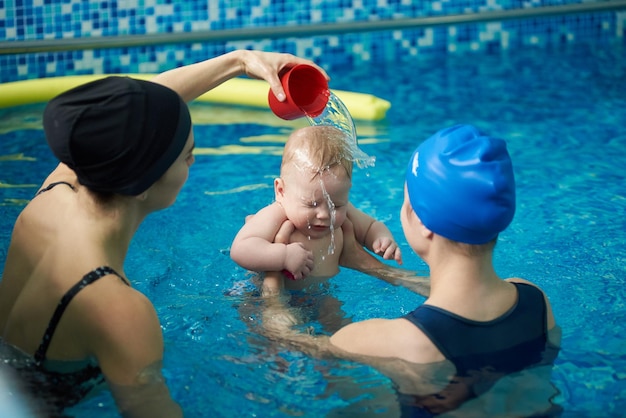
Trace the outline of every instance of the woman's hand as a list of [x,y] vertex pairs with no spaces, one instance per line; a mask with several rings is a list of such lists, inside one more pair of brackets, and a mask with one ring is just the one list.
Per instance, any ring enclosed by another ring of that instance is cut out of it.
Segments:
[[239,51],[241,58],[242,73],[252,78],[266,80],[269,84],[273,92],[280,102],[286,98],[279,76],[287,70],[299,64],[305,64],[310,65],[316,68],[329,80],[327,73],[320,67],[313,62],[309,60],[297,57],[293,55],[285,53],[277,53],[246,50]]
[[290,54],[245,50],[237,50],[200,62],[166,71],[154,77],[152,81],[162,84],[174,90],[187,102],[193,100],[228,80],[242,75],[246,75],[252,78],[266,80],[277,98],[282,102],[285,98],[285,93],[280,82],[280,75],[286,70],[299,64],[307,64],[315,67],[328,79],[326,72],[310,60],[300,58]]

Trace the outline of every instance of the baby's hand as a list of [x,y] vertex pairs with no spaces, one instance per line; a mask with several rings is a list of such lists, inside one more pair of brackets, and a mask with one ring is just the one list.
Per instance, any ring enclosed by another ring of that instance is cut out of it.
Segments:
[[394,259],[398,264],[402,264],[401,250],[392,238],[386,237],[381,237],[376,239],[373,243],[373,249],[375,253],[383,257],[384,259],[389,260]]
[[304,278],[309,275],[314,267],[314,260],[313,253],[305,248],[302,243],[292,243],[287,245],[287,248],[285,260],[285,269],[292,275],[294,280],[298,280]]

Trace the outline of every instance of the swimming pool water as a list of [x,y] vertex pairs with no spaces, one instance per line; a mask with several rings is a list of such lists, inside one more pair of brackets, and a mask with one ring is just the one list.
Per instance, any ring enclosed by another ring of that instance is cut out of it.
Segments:
[[[607,47],[579,46],[563,51],[532,49],[497,56],[473,55],[410,59],[361,67],[358,71],[332,73],[331,88],[371,93],[393,102],[386,121],[356,123],[362,149],[377,158],[375,168],[356,169],[351,199],[357,207],[386,222],[401,244],[406,268],[424,271],[427,267],[411,252],[402,235],[399,218],[405,165],[415,146],[438,129],[456,123],[471,123],[506,140],[513,159],[518,189],[518,209],[512,225],[500,237],[495,256],[496,269],[502,277],[519,276],[536,282],[548,293],[563,334],[562,350],[553,369],[552,382],[560,392],[555,401],[564,408],[563,417],[618,417],[626,407],[626,341],[623,337],[626,320],[626,127],[626,63],[624,46]],[[384,413],[395,397],[389,379],[369,367],[345,361],[314,359],[296,352],[278,349],[250,331],[240,315],[254,315],[254,311],[242,311],[243,293],[252,288],[250,275],[229,260],[229,244],[246,216],[273,200],[272,180],[279,172],[281,142],[293,128],[307,123],[278,121],[269,111],[222,108],[206,105],[193,105],[198,154],[189,181],[173,207],[147,218],[132,244],[125,269],[135,286],[153,300],[161,319],[166,344],[165,371],[173,394],[191,417],[257,416],[262,417],[325,416]],[[0,125],[0,255],[4,260],[14,219],[54,164],[40,129],[41,104],[2,111]],[[345,269],[331,281],[330,292],[344,303],[342,308],[354,321],[378,316],[395,317],[414,309],[424,298]],[[69,411],[79,416],[117,417],[110,395],[105,392]],[[243,148],[228,149],[232,143]]]

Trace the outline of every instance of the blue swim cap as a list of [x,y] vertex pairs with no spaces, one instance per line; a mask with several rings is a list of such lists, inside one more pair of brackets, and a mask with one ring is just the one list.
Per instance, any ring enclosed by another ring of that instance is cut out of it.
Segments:
[[452,240],[469,244],[483,244],[492,240],[509,225],[515,214],[515,183],[511,160],[503,140],[483,135],[472,125],[457,125],[440,131],[422,143],[416,150],[410,160],[406,175],[406,182],[410,202],[414,211],[426,227],[435,233]]

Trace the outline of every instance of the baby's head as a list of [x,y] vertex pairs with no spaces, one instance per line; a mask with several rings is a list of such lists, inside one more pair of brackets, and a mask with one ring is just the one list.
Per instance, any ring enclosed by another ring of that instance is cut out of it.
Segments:
[[515,211],[515,184],[512,163],[504,141],[484,134],[471,125],[457,125],[438,132],[418,146],[410,160],[406,175],[406,196],[405,205],[409,204],[424,226],[434,233],[456,242],[477,245],[484,244],[494,241],[500,232],[507,228],[513,218]]
[[275,180],[276,199],[283,207],[288,217],[299,230],[313,236],[330,232],[330,228],[339,228],[345,219],[351,185],[353,163],[350,137],[338,129],[330,126],[311,126],[294,131],[285,145],[281,167],[281,177]]
[[342,131],[332,126],[312,126],[296,130],[289,137],[284,148],[281,169],[281,176],[297,173],[297,175],[310,175],[312,179],[327,171],[337,172],[336,168],[343,168],[348,179],[351,179],[353,164],[353,155],[349,136]]

